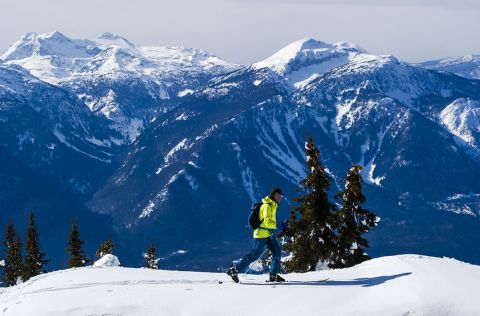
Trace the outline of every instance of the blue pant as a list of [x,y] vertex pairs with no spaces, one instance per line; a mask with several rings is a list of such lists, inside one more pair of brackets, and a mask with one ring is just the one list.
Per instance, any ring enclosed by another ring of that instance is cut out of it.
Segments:
[[272,236],[267,238],[254,238],[254,243],[250,253],[245,256],[236,263],[236,268],[239,273],[242,273],[249,265],[260,257],[265,249],[265,245],[271,250],[272,254],[272,259],[270,267],[270,273],[275,274],[279,272],[280,267],[281,249],[279,244],[275,237]]

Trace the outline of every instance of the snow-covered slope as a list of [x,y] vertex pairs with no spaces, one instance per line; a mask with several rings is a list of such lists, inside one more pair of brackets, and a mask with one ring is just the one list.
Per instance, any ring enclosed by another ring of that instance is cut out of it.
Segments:
[[480,102],[466,98],[460,98],[448,105],[440,114],[441,121],[450,132],[455,136],[458,143],[466,147],[466,150],[470,151],[475,157],[480,158]]
[[116,77],[128,74],[141,74],[156,79],[159,83],[170,72],[181,72],[183,68],[199,71],[203,69],[215,73],[237,69],[237,65],[229,63],[205,51],[180,47],[143,47],[133,43],[118,35],[108,33],[104,33],[92,40],[84,39],[72,39],[55,30],[55,32],[43,34],[28,33],[10,47],[0,58],[8,64],[12,63],[19,64],[32,72],[32,74],[43,80],[54,84],[72,80],[76,77],[89,76],[99,76],[106,75]]
[[423,62],[418,64],[419,66],[430,69],[437,70],[446,71],[451,72],[464,77],[472,79],[480,79],[480,55],[468,55],[460,57],[449,57],[441,59]]
[[[5,316],[129,315],[133,316],[164,315],[349,315],[387,316],[392,315],[468,316],[477,315],[480,308],[480,267],[451,259],[411,255],[401,255],[374,259],[352,268],[299,274],[289,274],[285,277],[292,282],[277,285],[265,283],[266,275],[241,275],[242,284],[235,284],[224,274],[126,268],[120,267],[89,267],[58,271],[38,276],[21,285],[0,290],[0,309]],[[330,278],[325,282],[317,282],[325,278]]]
[[255,69],[269,68],[277,75],[279,79],[294,87],[298,88],[303,86],[311,80],[327,72],[336,67],[349,63],[355,56],[366,53],[363,49],[353,44],[342,42],[334,44],[330,44],[309,38],[305,38],[294,42],[286,46],[271,56],[251,66]]
[[184,91],[189,91],[204,83],[212,76],[235,70],[240,66],[227,62],[203,50],[180,47],[145,47],[135,44],[120,36],[106,32],[91,40],[70,38],[58,32],[44,34],[28,33],[10,47],[0,58],[7,65],[19,65],[28,70],[35,76],[44,81],[61,87],[70,91],[85,103],[91,111],[108,118],[114,128],[123,134],[125,143],[130,143],[135,139],[156,113],[167,111],[163,105],[164,101],[176,97]]

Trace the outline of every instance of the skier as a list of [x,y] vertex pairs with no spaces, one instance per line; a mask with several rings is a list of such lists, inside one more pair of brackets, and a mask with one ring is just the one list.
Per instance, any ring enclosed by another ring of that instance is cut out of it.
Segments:
[[237,283],[239,282],[238,273],[244,271],[251,263],[255,261],[264,253],[265,247],[268,247],[272,253],[272,258],[270,266],[269,282],[284,282],[285,280],[278,273],[280,268],[281,248],[275,236],[276,222],[276,213],[278,205],[283,196],[281,188],[273,188],[270,195],[262,199],[262,205],[259,212],[260,222],[261,220],[260,227],[254,230],[253,235],[254,241],[253,246],[249,254],[248,254],[235,264],[234,262],[226,273]]

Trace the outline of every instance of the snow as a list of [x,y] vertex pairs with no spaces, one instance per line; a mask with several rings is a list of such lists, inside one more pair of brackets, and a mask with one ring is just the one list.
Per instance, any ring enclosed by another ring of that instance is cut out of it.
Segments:
[[172,257],[174,255],[184,255],[188,253],[188,251],[186,250],[180,249],[172,253]]
[[93,265],[95,267],[116,267],[120,266],[120,262],[118,258],[114,255],[110,254],[105,254],[107,255],[102,256],[99,260],[95,261]]
[[258,185],[255,177],[250,167],[246,165],[246,160],[242,158],[242,151],[240,146],[236,143],[230,143],[231,146],[236,155],[237,162],[238,164],[243,186],[247,193],[249,197],[251,202],[255,201],[259,195],[258,192]]
[[[66,89],[76,94],[94,113],[104,116],[113,122],[112,127],[122,133],[124,142],[132,143],[144,127],[142,120],[146,117],[129,108],[135,105],[122,104],[126,96],[117,97],[114,91],[94,88],[106,84],[113,86],[117,83],[124,84],[133,81],[142,83],[146,90],[146,96],[150,96],[155,102],[171,98],[175,94],[185,96],[192,93],[198,79],[206,75],[213,76],[238,69],[240,65],[229,63],[203,50],[180,47],[146,47],[135,44],[120,36],[110,33],[104,33],[94,39],[72,39],[58,32],[44,34],[28,33],[8,49],[0,58],[3,67],[17,67],[43,81]],[[5,88],[19,95],[22,90],[9,88],[9,83]],[[7,80],[2,80],[1,87]]]
[[393,125],[393,121],[382,131],[377,134],[378,141],[377,142],[377,147],[376,151],[371,159],[367,164],[368,165],[363,165],[365,159],[364,154],[365,146],[369,146],[367,142],[361,146],[362,154],[361,160],[358,164],[364,168],[360,172],[363,179],[367,182],[381,187],[381,182],[385,179],[385,175],[377,177],[374,177],[374,171],[376,167],[375,160],[377,156],[380,152],[382,147],[384,137],[389,131]]
[[199,187],[198,181],[191,175],[187,173],[185,173],[184,176],[187,181],[189,185],[192,190],[197,190]]
[[230,183],[233,183],[233,179],[232,181],[231,177],[227,176],[222,173],[218,173],[217,175],[217,179],[223,184],[228,183],[226,182]]
[[191,94],[195,91],[191,89],[185,89],[183,90],[178,92],[177,95],[177,96],[182,97],[186,96],[187,95]]
[[129,120],[129,124],[126,127],[126,129],[121,129],[122,133],[125,136],[132,142],[138,137],[143,129],[143,123],[142,119],[134,118]]
[[55,137],[62,143],[68,147],[80,153],[89,157],[105,163],[109,163],[112,161],[109,159],[103,159],[90,154],[83,151],[79,149],[75,146],[69,143],[64,135],[59,131],[55,128],[54,129],[52,132]]
[[462,193],[458,193],[448,197],[442,201],[430,203],[432,205],[437,209],[441,211],[454,212],[452,213],[467,215],[475,217],[480,214],[480,194],[476,193],[472,193],[466,194]]
[[[261,148],[262,154],[279,170],[278,174],[293,183],[297,183],[302,178],[305,173],[305,163],[301,157],[304,155],[292,130],[291,125],[295,118],[293,113],[289,111],[285,113],[285,120],[286,124],[282,124],[283,122],[282,118],[272,117],[263,117],[257,119],[257,125],[263,127],[256,136],[257,141]],[[290,144],[290,142],[295,145],[292,152]],[[299,152],[295,153],[296,149]]]
[[[305,38],[293,42],[266,59],[251,65],[255,69],[269,68],[275,73],[281,76],[287,83],[296,88],[301,88],[321,74],[325,73],[334,68],[347,64],[356,56],[360,54],[365,54],[365,51],[359,47],[350,43],[342,42],[334,44],[330,44],[309,38]],[[257,79],[253,84],[257,85],[260,83]]]
[[468,144],[474,143],[475,139],[473,134],[476,132],[480,132],[480,102],[465,98],[460,98],[448,105],[440,114],[441,121],[451,133],[459,138]]
[[181,141],[170,150],[164,158],[165,163],[168,164],[178,151],[183,150],[189,149],[192,145],[188,143],[188,139],[186,138],[185,138]]
[[18,64],[31,71],[33,75],[47,82],[54,84],[72,80],[76,77],[94,77],[105,75],[116,77],[124,73],[133,73],[144,76],[160,84],[163,76],[186,69],[193,70],[205,69],[214,72],[237,69],[239,65],[229,63],[203,50],[180,47],[144,47],[133,43],[118,35],[110,33],[104,33],[94,39],[72,39],[58,32],[44,34],[28,33],[10,47],[0,58],[8,64]]
[[474,159],[480,162],[480,101],[467,98],[459,98],[444,108],[439,116],[440,123],[451,133],[456,144],[464,148],[469,155]]
[[[239,315],[364,315],[372,316],[379,315],[457,315],[462,316],[477,315],[480,308],[480,267],[451,259],[412,255],[399,255],[373,259],[352,268],[285,275],[287,279],[295,282],[276,284],[265,283],[266,275],[240,275],[241,284],[234,284],[226,274],[198,272],[155,270],[143,268],[109,267],[105,269],[90,267],[68,269],[40,275],[18,285],[4,289],[0,296],[0,308],[5,316],[70,315]],[[326,278],[330,278],[325,282],[315,282]]]
[[190,117],[184,112],[183,113],[176,117],[175,120],[186,120]]
[[441,59],[424,62],[416,65],[424,68],[451,72],[463,77],[473,79],[480,79],[480,55],[475,55],[471,54],[466,56],[456,57],[449,57]]
[[149,201],[148,204],[143,210],[139,216],[139,218],[144,218],[149,216],[155,209],[155,203],[153,201]]

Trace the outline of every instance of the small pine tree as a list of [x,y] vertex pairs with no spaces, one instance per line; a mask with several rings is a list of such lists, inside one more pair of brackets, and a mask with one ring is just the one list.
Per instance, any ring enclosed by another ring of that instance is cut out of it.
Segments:
[[22,253],[22,246],[19,237],[15,231],[13,223],[10,221],[7,226],[4,244],[5,248],[5,254],[4,273],[3,278],[5,286],[11,286],[17,284],[17,281],[22,279],[23,266]]
[[[312,136],[309,136],[306,143],[307,169],[307,174],[305,178],[300,181],[301,188],[296,191],[305,192],[305,195],[292,199],[300,205],[294,208],[290,218],[287,235],[289,238],[283,248],[292,255],[290,260],[285,262],[285,266],[288,271],[304,272],[307,271],[314,271],[319,261],[325,262],[329,262],[335,252],[335,237],[334,226],[335,220],[334,213],[336,209],[335,205],[329,202],[328,197],[328,191],[331,184],[331,180],[320,160],[320,152],[314,144]],[[296,220],[296,214],[301,215]]]
[[84,242],[80,239],[80,234],[76,222],[72,222],[70,235],[68,241],[68,246],[67,250],[70,256],[68,260],[68,265],[70,268],[75,267],[82,267],[87,264],[88,260],[84,254],[82,246]]
[[336,198],[342,202],[342,206],[336,215],[338,224],[337,251],[332,267],[338,268],[349,267],[364,261],[370,259],[363,250],[368,247],[368,241],[361,236],[377,225],[377,216],[372,212],[362,207],[366,200],[365,196],[362,193],[362,178],[360,172],[362,168],[357,165],[352,166],[343,182],[345,186],[344,190],[336,194]]
[[24,259],[24,264],[23,279],[27,280],[32,277],[46,272],[44,266],[49,261],[45,259],[45,254],[40,251],[39,240],[39,235],[36,229],[34,216],[32,211],[30,211],[29,221],[29,225],[27,231],[26,239],[25,243],[26,255]]
[[117,245],[113,243],[112,244],[111,237],[110,235],[107,239],[102,242],[98,249],[96,253],[96,255],[98,258],[102,257],[107,254],[112,254],[113,248]]
[[152,269],[159,269],[158,263],[159,259],[157,256],[156,251],[156,249],[154,243],[152,243],[148,248],[146,254],[144,255],[146,264],[146,267]]

